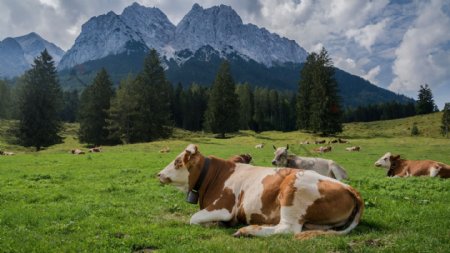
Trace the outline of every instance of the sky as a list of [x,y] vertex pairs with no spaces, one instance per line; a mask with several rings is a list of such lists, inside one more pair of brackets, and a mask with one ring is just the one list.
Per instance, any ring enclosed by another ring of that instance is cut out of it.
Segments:
[[[346,71],[364,78],[376,85],[416,99],[420,85],[428,84],[432,90],[436,104],[441,110],[446,102],[450,102],[450,0],[259,0],[134,0],[144,6],[161,8],[175,26],[191,8],[195,2],[206,8],[222,4],[231,6],[241,17],[244,23],[251,23],[293,40],[309,52],[319,51],[324,46],[333,60],[335,66]],[[118,14],[127,6],[135,1],[128,0],[0,0],[0,39],[19,36],[34,32],[65,50],[70,48],[81,31],[81,27],[89,18],[113,11]]]

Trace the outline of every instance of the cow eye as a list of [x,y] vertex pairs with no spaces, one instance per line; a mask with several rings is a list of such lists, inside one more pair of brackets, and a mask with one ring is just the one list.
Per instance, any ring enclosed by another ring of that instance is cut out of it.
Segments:
[[388,158],[384,158],[385,162],[387,159]]

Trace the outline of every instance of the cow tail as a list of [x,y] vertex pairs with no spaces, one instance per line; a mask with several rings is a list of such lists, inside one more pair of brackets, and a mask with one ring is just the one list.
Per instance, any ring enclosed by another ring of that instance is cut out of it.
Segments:
[[345,224],[339,227],[335,227],[336,230],[331,229],[329,230],[314,230],[306,231],[295,234],[295,238],[299,240],[305,240],[313,238],[318,236],[331,235],[343,235],[347,234],[356,227],[359,223],[364,210],[364,202],[361,197],[359,193],[351,187],[348,187],[348,191],[350,192],[353,197],[355,201],[355,207],[352,213]]

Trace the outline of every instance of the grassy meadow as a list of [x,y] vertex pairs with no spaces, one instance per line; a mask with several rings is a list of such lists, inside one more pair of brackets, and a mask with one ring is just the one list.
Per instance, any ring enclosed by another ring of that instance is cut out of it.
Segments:
[[[65,142],[36,153],[31,150],[8,143],[9,138],[6,128],[11,122],[0,122],[0,149],[16,152],[15,156],[0,156],[0,252],[250,252],[450,252],[450,181],[437,178],[386,178],[385,170],[373,167],[373,163],[387,151],[412,159],[432,159],[450,164],[450,140],[439,137],[438,130],[441,114],[436,114],[391,121],[347,124],[341,136],[349,139],[351,144],[332,144],[333,152],[324,154],[314,154],[310,151],[318,145],[298,145],[302,141],[322,138],[299,132],[266,132],[259,134],[249,131],[242,131],[226,139],[214,139],[211,135],[177,130],[172,139],[141,144],[110,146],[103,147],[103,152],[76,156],[68,153],[69,149],[83,147],[75,137],[77,125],[66,125]],[[347,170],[351,180],[346,181],[361,193],[366,205],[361,224],[347,236],[328,236],[305,241],[297,241],[290,235],[278,235],[265,238],[234,238],[230,235],[238,228],[204,227],[188,225],[190,216],[198,210],[198,206],[186,203],[184,194],[171,186],[161,186],[155,175],[190,143],[196,143],[203,154],[227,158],[232,155],[249,152],[253,157],[253,164],[269,166],[273,156],[272,144],[279,146],[289,144],[292,153],[305,156],[317,156],[335,160]],[[412,138],[408,129],[416,121],[422,136]],[[347,152],[344,147],[361,145],[361,152]],[[267,144],[262,150],[253,148],[258,142]],[[161,154],[158,150],[169,146],[172,152]]]

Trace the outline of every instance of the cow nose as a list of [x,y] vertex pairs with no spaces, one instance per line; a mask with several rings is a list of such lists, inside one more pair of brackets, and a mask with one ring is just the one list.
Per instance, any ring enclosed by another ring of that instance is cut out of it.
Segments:
[[274,159],[272,162],[272,165],[276,165],[276,161]]

